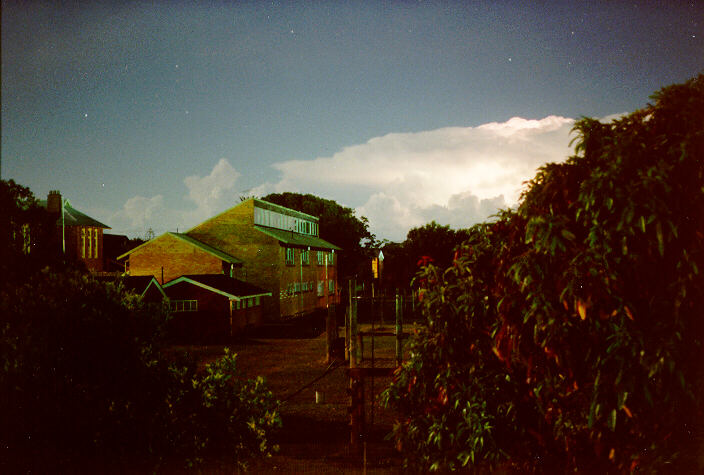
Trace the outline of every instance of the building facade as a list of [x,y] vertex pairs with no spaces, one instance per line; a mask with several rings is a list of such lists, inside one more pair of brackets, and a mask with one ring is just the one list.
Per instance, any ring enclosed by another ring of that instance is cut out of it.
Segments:
[[120,256],[125,262],[127,272],[131,275],[153,275],[166,287],[168,282],[184,275],[195,274],[204,275],[223,274],[266,290],[272,297],[262,299],[262,313],[270,319],[286,318],[309,313],[338,302],[337,261],[340,248],[320,238],[318,234],[319,221],[316,217],[257,199],[252,198],[196,226],[184,233],[167,233]]
[[88,216],[72,207],[67,201],[63,199],[59,191],[50,191],[46,201],[40,201],[41,205],[45,207],[49,213],[56,217],[58,241],[57,249],[66,254],[70,258],[82,261],[91,272],[98,272],[103,271],[104,262],[103,257],[103,232],[110,227]]

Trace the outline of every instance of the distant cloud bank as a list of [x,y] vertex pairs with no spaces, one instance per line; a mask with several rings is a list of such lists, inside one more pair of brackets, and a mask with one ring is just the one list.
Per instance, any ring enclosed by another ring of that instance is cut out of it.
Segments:
[[329,157],[321,157],[310,161],[296,160],[278,163],[274,166],[282,175],[277,183],[265,183],[255,190],[262,195],[272,191],[293,191],[319,193],[356,208],[358,215],[368,216],[372,231],[380,238],[403,241],[409,229],[432,221],[457,227],[466,227],[485,220],[499,209],[516,205],[524,182],[534,176],[537,168],[546,163],[563,161],[570,155],[569,134],[575,120],[557,116],[549,116],[539,120],[531,120],[515,117],[503,123],[494,122],[475,127],[452,127],[414,133],[396,133],[374,138],[363,144],[348,147]]
[[546,163],[564,161],[570,154],[569,135],[575,120],[557,116],[549,116],[537,121],[515,117],[503,123],[492,122],[475,127],[451,127],[414,133],[395,133],[373,138],[363,144],[347,147],[329,157],[320,157],[310,160],[289,160],[272,165],[280,174],[279,182],[240,186],[237,182],[241,175],[225,158],[221,159],[207,176],[189,176],[184,179],[186,198],[195,205],[195,209],[183,212],[166,207],[161,196],[131,198],[113,218],[116,224],[132,228],[142,227],[151,220],[159,221],[151,227],[173,230],[179,222],[184,229],[238,203],[238,188],[251,188],[250,194],[261,196],[271,192],[289,191],[315,194],[355,208],[358,215],[369,217],[371,230],[380,238],[403,241],[409,229],[432,221],[458,228],[484,221],[498,210],[516,204],[525,181],[533,177],[537,168]]

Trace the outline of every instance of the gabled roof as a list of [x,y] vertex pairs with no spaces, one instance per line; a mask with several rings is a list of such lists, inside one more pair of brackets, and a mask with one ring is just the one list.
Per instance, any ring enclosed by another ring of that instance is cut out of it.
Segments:
[[[164,236],[170,236],[187,243],[222,260],[233,264],[242,265],[243,261],[220,250],[202,242],[192,237],[181,233],[167,232],[157,238],[158,239]],[[118,260],[122,259],[139,249],[149,244],[152,241],[148,241],[117,257]]]
[[185,275],[170,281],[163,286],[166,290],[176,284],[185,282],[224,296],[230,299],[237,300],[260,296],[271,296],[272,292],[254,285],[228,276],[223,274],[198,274],[196,275]]
[[[112,229],[110,227],[88,216],[72,207],[69,203],[65,203],[64,208],[63,224],[66,226],[84,226],[99,227],[108,229]],[[47,208],[47,200],[40,200],[39,203],[41,207]],[[62,222],[61,214],[60,213],[57,221],[57,225],[61,226]]]
[[318,237],[267,227],[256,225],[253,227],[261,232],[274,238],[287,245],[301,247],[308,247],[317,249],[336,250],[341,250],[341,248]]
[[154,276],[131,276],[125,275],[109,276],[105,275],[103,276],[97,276],[96,279],[102,282],[117,282],[122,280],[125,289],[129,290],[143,297],[147,292],[150,286],[154,285],[165,299],[167,297],[162,287]]
[[146,294],[150,286],[154,286],[162,295],[165,299],[167,297],[162,287],[154,276],[124,276],[124,282],[125,288],[129,289],[142,296]]

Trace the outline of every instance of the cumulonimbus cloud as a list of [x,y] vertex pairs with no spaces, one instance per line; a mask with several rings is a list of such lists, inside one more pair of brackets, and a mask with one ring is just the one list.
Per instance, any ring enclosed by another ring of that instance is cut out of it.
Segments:
[[[269,193],[286,191],[310,193],[334,200],[343,205],[355,208],[358,216],[367,216],[371,231],[381,238],[402,241],[409,229],[434,221],[460,228],[484,221],[500,209],[516,205],[525,182],[534,176],[537,168],[548,162],[561,162],[570,155],[569,135],[574,123],[573,119],[556,116],[549,116],[534,120],[515,117],[505,122],[493,122],[474,127],[451,127],[413,133],[395,133],[373,138],[365,143],[344,148],[331,156],[305,160],[281,161],[272,166],[281,173],[278,181],[249,188],[250,195],[263,196]],[[196,206],[189,211],[167,209],[161,196],[131,198],[116,215],[131,228],[148,225],[160,230],[186,229],[238,203],[236,183],[242,175],[223,157],[206,176],[189,176],[184,179],[186,201]]]
[[414,133],[394,133],[371,139],[365,143],[348,147],[328,157],[320,157],[310,161],[296,160],[281,162],[273,166],[282,174],[279,182],[262,184],[256,191],[261,194],[273,191],[303,191],[323,195],[356,208],[358,214],[369,217],[371,230],[381,238],[403,240],[408,229],[433,221],[458,227],[465,227],[484,220],[501,208],[516,205],[524,182],[534,176],[537,168],[546,163],[563,161],[570,154],[569,135],[575,120],[556,115],[536,120],[515,117],[505,122],[493,122],[474,127],[451,127]]

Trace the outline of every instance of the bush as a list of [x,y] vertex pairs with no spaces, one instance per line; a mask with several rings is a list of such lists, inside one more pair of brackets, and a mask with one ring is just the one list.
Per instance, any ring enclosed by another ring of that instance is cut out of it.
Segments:
[[[270,453],[269,439],[271,432],[280,422],[276,403],[261,379],[244,380],[236,370],[234,355],[226,355],[199,373],[194,362],[186,356],[167,361],[160,352],[160,335],[167,313],[162,306],[146,306],[137,295],[125,292],[121,284],[103,283],[77,271],[55,271],[46,269],[24,283],[4,286],[0,294],[0,418],[3,422],[0,437],[5,452],[30,453],[34,451],[59,454],[67,464],[85,459],[146,458],[154,461],[177,458],[193,463],[207,454],[243,463],[248,457]],[[57,467],[62,460],[54,460]]]
[[425,468],[448,469],[480,462],[491,465],[503,460],[519,468],[617,470],[664,467],[677,461],[697,427],[701,427],[704,396],[704,324],[699,313],[704,303],[704,136],[704,75],[683,84],[669,87],[654,95],[655,104],[606,125],[588,118],[576,122],[577,154],[562,164],[547,164],[528,185],[517,211],[504,211],[495,224],[476,226],[447,271],[428,265],[419,275],[426,326],[412,346],[412,355],[383,397],[405,416],[393,432],[410,460],[419,460]]

